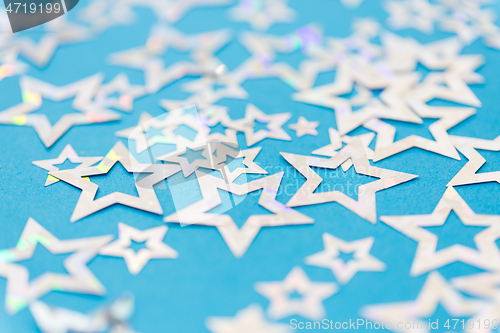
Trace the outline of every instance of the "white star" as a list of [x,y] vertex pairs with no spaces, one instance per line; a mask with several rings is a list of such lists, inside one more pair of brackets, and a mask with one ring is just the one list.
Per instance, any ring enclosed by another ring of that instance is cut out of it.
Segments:
[[[338,291],[338,287],[335,283],[319,282],[312,282],[301,268],[297,266],[287,275],[283,281],[277,282],[259,282],[255,284],[255,290],[262,295],[269,299],[270,303],[267,312],[270,317],[276,319],[281,319],[293,315],[299,315],[305,318],[316,320],[323,319],[326,313],[322,302],[333,295]],[[293,292],[297,292],[303,298],[299,299],[291,299],[290,296]]]
[[[305,258],[305,263],[312,266],[322,267],[331,269],[336,278],[340,283],[345,284],[351,280],[358,271],[382,271],[386,269],[386,264],[369,254],[374,241],[373,237],[358,240],[350,242],[344,241],[328,233],[323,233],[323,239],[325,250],[309,256]],[[353,254],[353,259],[345,263],[339,256],[340,252]]]
[[318,121],[313,121],[309,122],[305,117],[301,116],[300,116],[297,123],[293,124],[290,124],[288,127],[296,132],[297,137],[301,137],[307,134],[315,136],[319,135],[316,129],[320,124]]

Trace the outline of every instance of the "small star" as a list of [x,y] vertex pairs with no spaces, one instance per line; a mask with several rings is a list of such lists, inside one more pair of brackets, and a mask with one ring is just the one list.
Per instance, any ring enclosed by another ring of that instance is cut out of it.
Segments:
[[[274,319],[281,319],[293,315],[299,315],[305,318],[316,320],[324,318],[326,312],[322,303],[338,291],[338,287],[335,283],[317,282],[312,282],[301,268],[297,266],[287,275],[283,281],[277,282],[259,282],[255,284],[255,290],[260,294],[269,299],[270,304],[267,310],[268,315]],[[303,297],[300,299],[291,299],[290,296],[295,291]]]
[[301,137],[307,134],[315,136],[319,135],[316,129],[320,124],[319,122],[315,121],[309,122],[305,117],[301,116],[300,116],[297,123],[295,124],[290,124],[288,127],[296,132],[297,137]]
[[[131,85],[126,74],[121,73],[108,83],[101,86],[94,99],[97,104],[109,108],[115,108],[122,111],[129,112],[133,111],[134,100],[147,94],[145,86]],[[114,97],[111,95],[118,93],[120,97]]]
[[[118,223],[119,239],[107,245],[98,252],[102,255],[124,258],[130,273],[136,276],[151,259],[178,258],[178,253],[162,242],[168,229],[167,225],[145,230],[136,229],[123,223]],[[145,242],[146,248],[139,250],[137,253],[131,248],[132,240],[139,243]]]
[[[327,268],[331,269],[338,281],[343,284],[348,283],[358,271],[382,271],[386,268],[385,264],[376,258],[369,254],[375,238],[371,237],[350,242],[344,241],[328,233],[323,233],[324,251],[306,257],[305,261],[308,265]],[[347,253],[353,253],[353,259],[345,263],[339,256],[340,252]]]
[[[33,161],[33,164],[50,172],[55,171],[59,171],[59,168],[55,166],[63,163],[67,160],[73,163],[81,163],[75,169],[81,169],[89,167],[101,161],[104,157],[80,157],[74,150],[71,145],[68,144],[63,150],[57,158],[53,159],[43,160],[37,161]],[[45,186],[51,185],[59,181],[58,179],[50,175],[48,175]]]

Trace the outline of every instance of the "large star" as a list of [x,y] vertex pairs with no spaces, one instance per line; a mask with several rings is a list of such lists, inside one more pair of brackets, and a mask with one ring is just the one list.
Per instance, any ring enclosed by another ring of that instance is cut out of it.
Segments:
[[[305,318],[316,320],[324,319],[326,312],[322,303],[338,291],[338,285],[332,282],[312,282],[300,266],[297,266],[290,271],[283,281],[275,282],[259,282],[255,284],[255,290],[262,295],[270,300],[270,304],[267,310],[268,315],[272,318],[277,319],[281,319],[293,315],[299,315]],[[301,297],[300,299],[291,299],[290,296],[293,292],[297,292]]]
[[[96,166],[82,169],[78,169],[50,172],[51,175],[69,184],[82,190],[80,197],[70,220],[72,223],[85,217],[115,204],[119,204],[146,211],[157,214],[162,214],[163,211],[157,197],[153,186],[181,170],[177,165],[155,164],[141,164],[136,161],[122,142],[117,142],[103,160]],[[86,179],[85,177],[107,174],[118,161],[129,173],[146,174],[151,174],[146,177],[136,181],[135,186],[139,195],[138,197],[118,192],[112,193],[95,200],[95,197],[99,186]]]
[[[113,121],[120,119],[119,115],[115,113],[97,105],[91,101],[95,94],[99,88],[103,78],[100,73],[62,87],[60,87],[29,77],[22,77],[20,80],[23,102],[6,110],[0,112],[0,124],[16,125],[21,126],[32,126],[46,147],[50,147],[64,134],[73,126]],[[52,126],[46,115],[30,114],[42,106],[42,97],[55,101],[62,101],[75,96],[72,106],[79,113],[69,113],[64,115]]]
[[[345,284],[351,280],[358,271],[385,271],[386,265],[374,256],[370,255],[370,251],[373,245],[374,238],[370,237],[350,242],[345,241],[327,233],[323,233],[324,251],[306,257],[305,263],[309,265],[331,269],[336,278],[340,283]],[[341,253],[353,253],[353,259],[346,262],[338,256]]]
[[[430,332],[429,327],[429,322],[426,320],[421,320],[432,316],[436,311],[439,304],[447,311],[451,318],[459,318],[472,316],[480,311],[486,304],[485,302],[466,298],[463,296],[454,288],[437,272],[432,272],[428,276],[419,294],[415,300],[411,301],[369,305],[361,308],[361,315],[370,321],[385,322],[387,327],[387,323],[391,324],[390,330],[401,333],[426,332]],[[404,323],[411,323],[411,326],[404,327]],[[403,323],[403,325],[397,325],[397,323]]]
[[[123,223],[118,224],[119,239],[107,245],[100,249],[99,254],[109,256],[118,257],[122,257],[125,261],[130,273],[136,276],[151,259],[177,258],[178,254],[175,250],[163,243],[163,240],[168,229],[168,226],[161,226],[145,230],[140,230],[127,225]],[[141,249],[137,253],[131,248],[132,240],[139,243],[145,242],[146,248]]]
[[415,108],[415,110],[421,118],[438,118],[440,119],[429,126],[429,130],[436,141],[414,135],[412,135],[399,140],[395,141],[396,128],[377,119],[373,119],[364,124],[363,126],[377,133],[377,137],[375,149],[374,161],[378,161],[414,147],[429,151],[455,159],[460,160],[460,157],[457,152],[447,133],[448,130],[476,113],[474,108],[460,107],[431,107],[423,104]]
[[286,333],[290,332],[288,325],[276,323],[271,323],[266,320],[262,308],[256,304],[252,304],[246,308],[237,312],[236,317],[209,317],[206,321],[206,326],[212,333]]
[[[258,234],[262,227],[272,227],[290,225],[311,224],[314,220],[284,205],[276,200],[277,193],[283,176],[283,172],[258,179],[242,184],[228,183],[223,179],[196,171],[196,175],[199,183],[203,198],[202,200],[166,217],[163,221],[185,224],[192,224],[216,227],[234,256],[238,258],[242,257]],[[221,204],[222,200],[219,194],[218,189],[237,195],[244,195],[262,189],[258,204],[274,214],[260,215],[251,215],[240,229],[229,215],[206,213]]]
[[[74,169],[80,169],[87,168],[101,161],[104,157],[80,157],[75,151],[68,143],[62,151],[57,158],[45,160],[35,161],[32,162],[33,164],[50,172],[53,171],[59,171],[59,167],[55,166],[61,164],[68,160],[73,163],[81,163]],[[50,175],[48,175],[45,186],[51,185],[59,181],[58,179]]]
[[[286,153],[281,153],[284,159],[289,163],[306,178],[306,181],[293,197],[288,201],[287,206],[293,207],[325,203],[330,202],[336,202],[350,210],[356,214],[372,223],[376,223],[376,192],[385,189],[392,187],[418,177],[419,176],[371,166],[369,163],[361,139],[355,139],[330,159]],[[349,159],[351,159],[354,165],[355,171],[359,174],[380,178],[378,180],[365,184],[358,187],[358,201],[339,191],[334,191],[315,193],[316,188],[320,185],[323,180],[311,167],[316,167],[330,169],[335,169]]]
[[[411,276],[417,276],[458,261],[486,270],[498,270],[500,266],[500,252],[495,242],[500,236],[500,215],[491,215],[475,214],[453,187],[448,187],[432,214],[424,215],[390,216],[382,216],[380,220],[410,238],[418,242],[417,248],[410,272]],[[474,236],[474,240],[477,250],[460,244],[456,244],[441,250],[437,250],[438,236],[424,228],[444,225],[448,216],[452,210],[456,213],[464,225],[471,226],[489,227]]]
[[491,182],[496,182],[500,183],[500,171],[481,173],[476,172],[485,164],[486,161],[476,149],[495,151],[500,151],[500,136],[499,136],[493,140],[488,140],[473,138],[454,136],[450,136],[450,138],[455,147],[469,160],[466,164],[453,178],[446,186],[453,186]]
[[[224,65],[213,55],[230,41],[230,32],[227,30],[221,30],[210,32],[201,33],[196,35],[185,35],[179,31],[173,28],[165,26],[155,26],[152,31],[146,45],[112,54],[109,59],[112,64],[141,70],[144,72],[147,91],[150,93],[154,93],[169,84],[187,75],[214,74],[218,73]],[[181,51],[189,51],[193,61],[185,62],[178,62],[171,65],[164,62],[161,57],[169,48],[174,48]]]
[[[112,240],[112,235],[61,241],[54,236],[34,220],[30,217],[15,248],[0,250],[0,276],[7,278],[7,286],[5,304],[8,314],[15,314],[32,302],[51,291],[60,291],[101,295],[105,294],[105,288],[86,266],[98,253],[98,249]],[[28,270],[23,266],[15,263],[32,258],[37,244],[41,244],[53,254],[59,254],[74,253],[64,261],[64,266],[69,274],[46,273],[30,282]]]

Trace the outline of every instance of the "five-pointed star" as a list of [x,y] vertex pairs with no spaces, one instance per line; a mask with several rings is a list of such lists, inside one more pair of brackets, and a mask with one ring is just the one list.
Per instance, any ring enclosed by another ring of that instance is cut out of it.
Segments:
[[[284,205],[276,200],[277,193],[283,176],[283,172],[258,179],[242,184],[228,183],[223,179],[199,171],[195,172],[203,196],[202,200],[164,218],[164,221],[185,224],[193,224],[217,227],[218,230],[235,257],[241,258],[247,250],[260,231],[261,227],[272,227],[289,225],[312,224],[314,220]],[[251,215],[240,229],[229,215],[223,214],[206,213],[223,202],[217,190],[219,189],[238,195],[244,195],[262,189],[258,204],[274,214],[260,215]]]
[[290,23],[295,19],[297,15],[296,11],[288,7],[288,0],[240,0],[239,4],[228,11],[231,20],[238,22],[248,22],[254,30],[266,31],[269,27],[275,23],[280,22]]
[[72,332],[93,333],[109,331],[115,333],[134,333],[129,327],[128,321],[134,310],[134,296],[126,293],[112,303],[89,314],[85,314],[64,308],[53,307],[41,301],[36,301],[31,304],[29,308],[38,327],[42,332],[47,333],[61,332],[62,333]]
[[237,312],[236,317],[209,317],[206,321],[206,327],[213,333],[285,333],[290,332],[286,324],[271,323],[266,320],[262,308],[256,304],[252,304],[246,308]]
[[[361,139],[353,137],[352,142],[346,146],[334,156],[330,159],[326,159],[317,157],[297,155],[288,153],[281,153],[285,160],[289,163],[306,178],[306,181],[293,197],[288,201],[287,206],[292,207],[332,202],[337,202],[361,217],[372,223],[376,223],[376,192],[385,189],[392,187],[418,177],[419,176],[371,166],[368,161]],[[323,180],[311,167],[315,167],[331,169],[335,169],[349,159],[351,159],[354,165],[355,171],[359,174],[375,177],[381,179],[359,186],[358,189],[358,201],[339,191],[334,191],[315,193],[316,188],[320,185]]]
[[[6,311],[10,314],[14,314],[26,307],[28,304],[51,291],[61,291],[101,295],[105,293],[104,287],[86,266],[97,254],[100,247],[106,244],[112,239],[111,235],[106,236],[68,240],[61,241],[54,236],[30,217],[15,248],[0,250],[0,276],[7,278],[7,286],[5,303]],[[32,258],[37,244],[41,244],[53,254],[74,253],[64,261],[64,266],[69,275],[64,274],[46,273],[30,282],[28,270],[24,266],[14,263]]]
[[[355,66],[354,61],[346,62],[340,64],[337,72],[335,82],[296,93],[292,96],[294,100],[314,105],[318,105],[334,109],[338,129],[341,134],[345,134],[357,128],[370,119],[382,118],[419,123],[423,122],[406,104],[405,97],[419,80],[419,75],[415,73],[396,76],[389,80],[381,74],[370,64],[359,63]],[[339,96],[352,92],[355,87],[359,90],[357,95],[350,99],[344,98]],[[373,97],[369,89],[384,89],[378,98]],[[362,108],[353,113],[352,106],[361,106]],[[360,83],[357,87],[353,83]]]
[[293,124],[290,124],[288,127],[296,132],[297,137],[301,137],[307,134],[315,136],[319,135],[316,129],[320,124],[318,121],[313,121],[309,122],[305,117],[301,116],[300,116],[297,123]]
[[[230,32],[227,30],[222,30],[187,36],[174,28],[163,26],[155,26],[145,46],[139,47],[113,54],[110,57],[110,62],[115,65],[124,66],[144,71],[146,88],[148,93],[154,93],[169,84],[189,74],[195,75],[206,74],[217,74],[224,65],[213,55],[230,41]],[[178,62],[171,65],[165,64],[161,57],[169,48],[173,48],[183,51],[189,51],[194,62]]]
[[[370,252],[375,238],[371,237],[350,242],[345,241],[327,233],[323,233],[324,251],[306,257],[305,263],[312,266],[322,267],[331,269],[338,281],[343,284],[348,283],[358,271],[381,271],[385,270],[386,266],[383,262],[371,255]],[[339,256],[340,252],[345,253],[353,253],[353,259],[345,263]]]
[[[369,305],[362,308],[361,315],[371,321],[383,322],[392,324],[391,330],[394,332],[405,333],[412,333],[418,331],[425,332],[429,332],[429,324],[427,320],[421,320],[430,317],[436,312],[438,305],[441,305],[448,313],[453,318],[469,317],[479,312],[486,304],[485,302],[470,299],[463,296],[456,290],[437,272],[432,272],[428,276],[416,300],[412,301]],[[395,323],[412,323],[412,326],[406,328],[402,325],[399,326]]]
[[[123,223],[118,224],[119,239],[101,248],[98,254],[109,256],[120,257],[124,258],[130,273],[134,275],[138,274],[151,259],[177,258],[178,254],[175,250],[163,243],[163,240],[168,229],[167,225],[144,230],[140,230],[127,225]],[[132,240],[139,243],[145,242],[146,248],[141,249],[137,253],[131,248]]]
[[[218,168],[221,172],[223,174],[223,178],[232,183],[242,174],[267,174],[267,171],[262,168],[256,163],[254,161],[257,156],[261,150],[261,147],[252,148],[252,149],[241,150],[233,149],[225,145],[219,145],[217,149],[217,156],[221,162],[219,163]],[[231,171],[229,167],[232,163],[227,163],[227,159],[228,155],[234,159],[243,158],[242,164],[246,167],[239,167]]]
[[[95,102],[104,107],[115,108],[122,111],[129,112],[133,111],[134,100],[143,96],[146,95],[146,87],[135,85],[131,85],[127,76],[125,73],[121,73],[108,83],[101,86],[101,87],[96,94],[95,98]],[[111,96],[116,93],[120,94],[118,98]]]
[[[68,144],[59,155],[57,158],[45,160],[35,161],[32,162],[33,164],[50,172],[53,171],[59,171],[59,168],[55,166],[63,163],[68,160],[73,163],[81,163],[74,169],[81,169],[89,167],[101,161],[103,157],[80,157],[74,150],[70,144]],[[48,174],[45,186],[51,185],[59,181],[58,179]]]
[[[354,138],[347,135],[341,137],[339,133],[334,128],[329,128],[329,132],[330,144],[320,148],[313,151],[312,154],[316,155],[327,156],[331,157],[335,156],[342,147],[344,142],[345,144],[351,143]],[[367,133],[357,136],[361,141],[364,147],[366,156],[370,160],[372,160],[375,152],[371,149],[369,147],[376,133]],[[344,171],[347,171],[353,164],[351,158],[345,162],[341,166]]]
[[[245,111],[245,116],[243,119],[235,120],[228,125],[237,130],[242,130],[245,134],[246,142],[247,146],[251,146],[267,138],[291,141],[291,138],[288,134],[282,127],[291,117],[291,113],[266,114],[262,111],[252,104],[248,104]],[[255,121],[266,124],[267,130],[262,129],[256,132],[254,131]]]
[[2,50],[0,44],[0,81],[5,78],[26,73],[29,68],[27,64],[23,62],[18,60],[18,54],[17,50],[13,49]]
[[[0,124],[16,125],[21,126],[32,126],[46,147],[50,147],[64,134],[73,126],[90,124],[95,123],[107,122],[120,119],[119,115],[97,105],[91,101],[99,87],[103,78],[101,74],[97,74],[63,87],[58,87],[30,77],[22,77],[20,80],[23,102],[6,110],[0,112]],[[53,125],[51,125],[46,115],[30,114],[42,106],[42,97],[48,98],[55,101],[60,101],[68,99],[75,96],[72,106],[75,110],[80,111],[79,113],[69,113],[64,115]]]
[[[432,213],[428,215],[382,216],[380,220],[407,236],[418,242],[417,248],[410,272],[411,276],[417,276],[458,261],[486,270],[498,270],[500,266],[500,252],[495,242],[500,236],[500,215],[479,215],[474,213],[453,187],[449,187]],[[474,240],[477,250],[460,244],[456,244],[441,250],[437,251],[438,236],[430,231],[424,229],[425,227],[442,226],[452,210],[456,213],[464,225],[489,227],[474,236]]]
[[[50,175],[82,190],[79,200],[71,217],[70,221],[74,222],[103,209],[116,204],[120,204],[134,208],[162,215],[163,211],[157,197],[153,186],[181,170],[177,165],[155,164],[141,164],[136,161],[122,142],[117,142],[115,145],[105,157],[97,166],[81,169],[76,169],[50,172]],[[117,192],[111,193],[96,200],[95,197],[99,186],[93,183],[85,177],[107,174],[118,161],[129,173],[146,174],[151,174],[146,177],[136,181],[135,186],[139,197]]]
[[494,181],[500,183],[500,171],[481,173],[476,172],[484,165],[486,161],[476,149],[495,151],[500,151],[500,136],[499,136],[493,140],[488,140],[473,138],[454,136],[450,136],[452,142],[457,149],[469,160],[465,166],[459,171],[447,185],[448,186],[454,186],[490,182]]
[[431,140],[416,135],[412,135],[399,140],[395,141],[396,128],[377,119],[373,119],[365,123],[363,126],[377,133],[374,160],[375,162],[409,149],[415,147],[446,156],[460,161],[460,157],[449,137],[447,131],[454,126],[475,114],[475,108],[459,107],[431,107],[424,104],[415,107],[415,110],[420,117],[425,118],[441,118],[429,126],[429,130],[435,140]]
[[[269,299],[270,304],[267,310],[268,315],[274,319],[281,319],[293,315],[299,315],[305,318],[316,320],[324,318],[326,312],[322,303],[338,291],[338,287],[336,283],[318,282],[312,282],[300,266],[295,266],[282,282],[260,282],[256,283],[254,289],[263,296]],[[293,292],[297,292],[303,298],[297,299],[291,299],[290,296]]]

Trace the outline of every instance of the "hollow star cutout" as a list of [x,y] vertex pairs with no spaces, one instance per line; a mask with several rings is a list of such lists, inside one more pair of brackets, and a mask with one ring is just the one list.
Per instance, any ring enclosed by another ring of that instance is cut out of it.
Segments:
[[[498,270],[500,266],[500,252],[495,242],[500,236],[500,215],[491,215],[475,214],[453,187],[448,187],[432,214],[424,215],[392,216],[381,216],[380,220],[406,236],[418,242],[417,248],[410,272],[410,276],[417,276],[455,262],[459,261],[472,266],[487,270]],[[465,226],[473,226],[488,227],[487,229],[476,234],[474,240],[477,250],[460,244],[456,244],[441,250],[437,251],[438,236],[423,228],[444,225],[452,209]]]
[[[371,166],[368,160],[361,139],[353,137],[352,142],[347,145],[334,156],[328,159],[311,156],[298,155],[280,152],[281,156],[306,178],[306,181],[292,198],[285,204],[289,207],[293,207],[333,202],[337,202],[354,213],[372,223],[375,224],[377,219],[376,210],[376,192],[381,190],[386,189],[411,180],[419,176]],[[362,185],[358,187],[358,200],[353,199],[339,191],[334,191],[314,193],[323,180],[311,167],[316,167],[330,169],[335,169],[349,159],[352,159],[356,173],[374,177],[381,178],[372,182]]]
[[414,135],[409,136],[395,142],[396,127],[383,122],[378,119],[373,119],[363,124],[363,126],[377,133],[374,160],[376,162],[414,147],[432,152],[455,159],[460,160],[460,157],[455,148],[447,132],[448,130],[475,114],[475,109],[466,107],[432,107],[425,104],[415,105],[415,111],[423,118],[440,118],[430,125],[429,130],[436,141]]
[[[81,194],[70,220],[72,223],[85,217],[115,204],[119,204],[161,215],[163,211],[157,197],[153,186],[163,180],[180,171],[179,166],[162,164],[141,164],[136,161],[122,142],[117,142],[111,150],[106,156],[97,166],[81,169],[76,169],[50,172],[50,175],[82,190]],[[129,173],[150,174],[144,178],[136,181],[135,185],[138,195],[138,197],[118,192],[111,193],[96,200],[95,197],[99,186],[82,177],[86,177],[107,174],[118,161]]]
[[213,333],[233,333],[231,332],[240,333],[286,333],[290,331],[287,325],[278,323],[271,323],[266,320],[264,313],[260,305],[252,304],[246,308],[238,311],[235,317],[209,317],[206,321],[206,327]]
[[[133,109],[135,99],[142,97],[147,93],[145,87],[137,85],[131,85],[129,81],[128,77],[125,73],[121,73],[108,83],[101,86],[101,87],[96,94],[95,100],[97,104],[107,108],[112,108],[131,113]],[[119,93],[119,97],[118,98],[111,96],[115,93]]]
[[[314,220],[284,205],[276,200],[277,193],[283,176],[283,172],[271,175],[242,184],[229,183],[223,179],[199,171],[195,171],[203,198],[202,200],[164,218],[164,221],[182,224],[192,224],[216,227],[229,248],[235,257],[240,258],[245,254],[249,247],[260,231],[262,227],[273,227],[291,225],[312,224]],[[206,213],[222,203],[218,189],[237,195],[244,195],[262,189],[258,204],[274,214],[258,215],[251,215],[240,229],[228,214]]]
[[[254,288],[258,293],[267,298],[270,302],[267,312],[270,317],[274,319],[281,319],[293,315],[298,315],[313,320],[323,319],[326,313],[322,302],[338,292],[338,288],[337,284],[328,282],[312,282],[300,266],[295,266],[282,282],[259,282],[255,284]],[[290,296],[295,291],[303,297],[300,299],[291,299]]]
[[[168,229],[167,225],[144,230],[140,230],[127,225],[123,223],[118,223],[119,239],[101,248],[99,255],[118,257],[123,257],[130,273],[136,276],[151,259],[165,259],[170,258],[174,259],[178,257],[178,252],[166,245],[163,240]],[[146,248],[140,249],[137,253],[131,248],[132,240],[139,243],[145,242]]]
[[[12,315],[18,312],[40,297],[52,291],[60,291],[101,295],[105,294],[105,288],[96,278],[86,265],[97,255],[99,248],[111,241],[112,235],[68,240],[59,240],[34,220],[30,217],[15,248],[0,250],[0,276],[7,278],[7,286],[5,304],[7,313]],[[41,244],[53,254],[59,254],[74,253],[64,260],[64,267],[69,274],[46,273],[30,282],[28,269],[15,263],[32,258],[37,244]]]
[[[291,141],[291,138],[282,127],[291,117],[291,113],[266,114],[262,111],[252,104],[248,104],[245,111],[245,116],[243,119],[235,120],[228,125],[237,130],[243,129],[244,134],[245,132],[246,143],[249,147],[267,138]],[[256,132],[254,130],[255,122],[256,120],[262,123],[266,123],[267,130],[262,129]]]
[[422,319],[432,316],[440,303],[452,318],[469,317],[479,312],[486,304],[487,302],[469,299],[463,296],[444,279],[437,271],[430,273],[425,282],[416,299],[412,301],[397,302],[393,303],[377,304],[366,306],[361,309],[361,315],[371,321],[384,322],[393,324],[391,330],[400,333],[411,333],[416,332],[412,325],[412,328],[397,327],[396,323],[400,322],[405,323],[414,323],[423,328],[422,332],[430,330],[427,329],[429,324],[427,320],[423,321]]
[[500,136],[499,136],[493,140],[488,140],[454,136],[450,136],[450,138],[455,147],[469,160],[466,164],[453,178],[446,186],[453,186],[491,182],[495,182],[500,183],[500,171],[480,173],[476,172],[485,164],[486,161],[476,149],[495,151],[500,151]]
[[[33,164],[50,172],[53,171],[59,171],[59,168],[55,166],[63,163],[67,160],[73,163],[81,163],[74,169],[81,169],[89,167],[101,161],[104,157],[80,157],[75,151],[69,143],[65,147],[57,158],[45,160],[35,161],[32,162]],[[49,174],[46,179],[45,186],[52,185],[60,180],[54,177]]]
[[[373,245],[374,238],[370,237],[350,242],[345,241],[327,233],[323,233],[324,251],[306,257],[305,262],[308,265],[331,269],[338,281],[342,284],[348,283],[358,271],[381,271],[385,270],[386,266],[383,262],[371,255],[370,251]],[[340,252],[347,253],[353,253],[353,259],[345,263],[339,256]]]
[[[97,105],[91,101],[101,83],[103,78],[102,74],[97,74],[62,87],[55,86],[51,84],[29,77],[24,76],[20,79],[20,83],[23,99],[22,103],[0,112],[0,124],[23,126],[29,126],[33,127],[40,139],[47,148],[51,147],[57,140],[74,126],[108,122],[120,119],[119,115],[111,111]],[[42,97],[55,101],[62,101],[74,97],[72,107],[79,112],[66,114],[53,125],[49,121],[47,115],[31,114],[42,106]]]
[[301,137],[307,134],[315,136],[319,135],[316,129],[320,124],[318,121],[313,121],[309,122],[305,117],[301,116],[300,116],[297,123],[293,124],[290,124],[288,127],[296,132],[297,137]]

